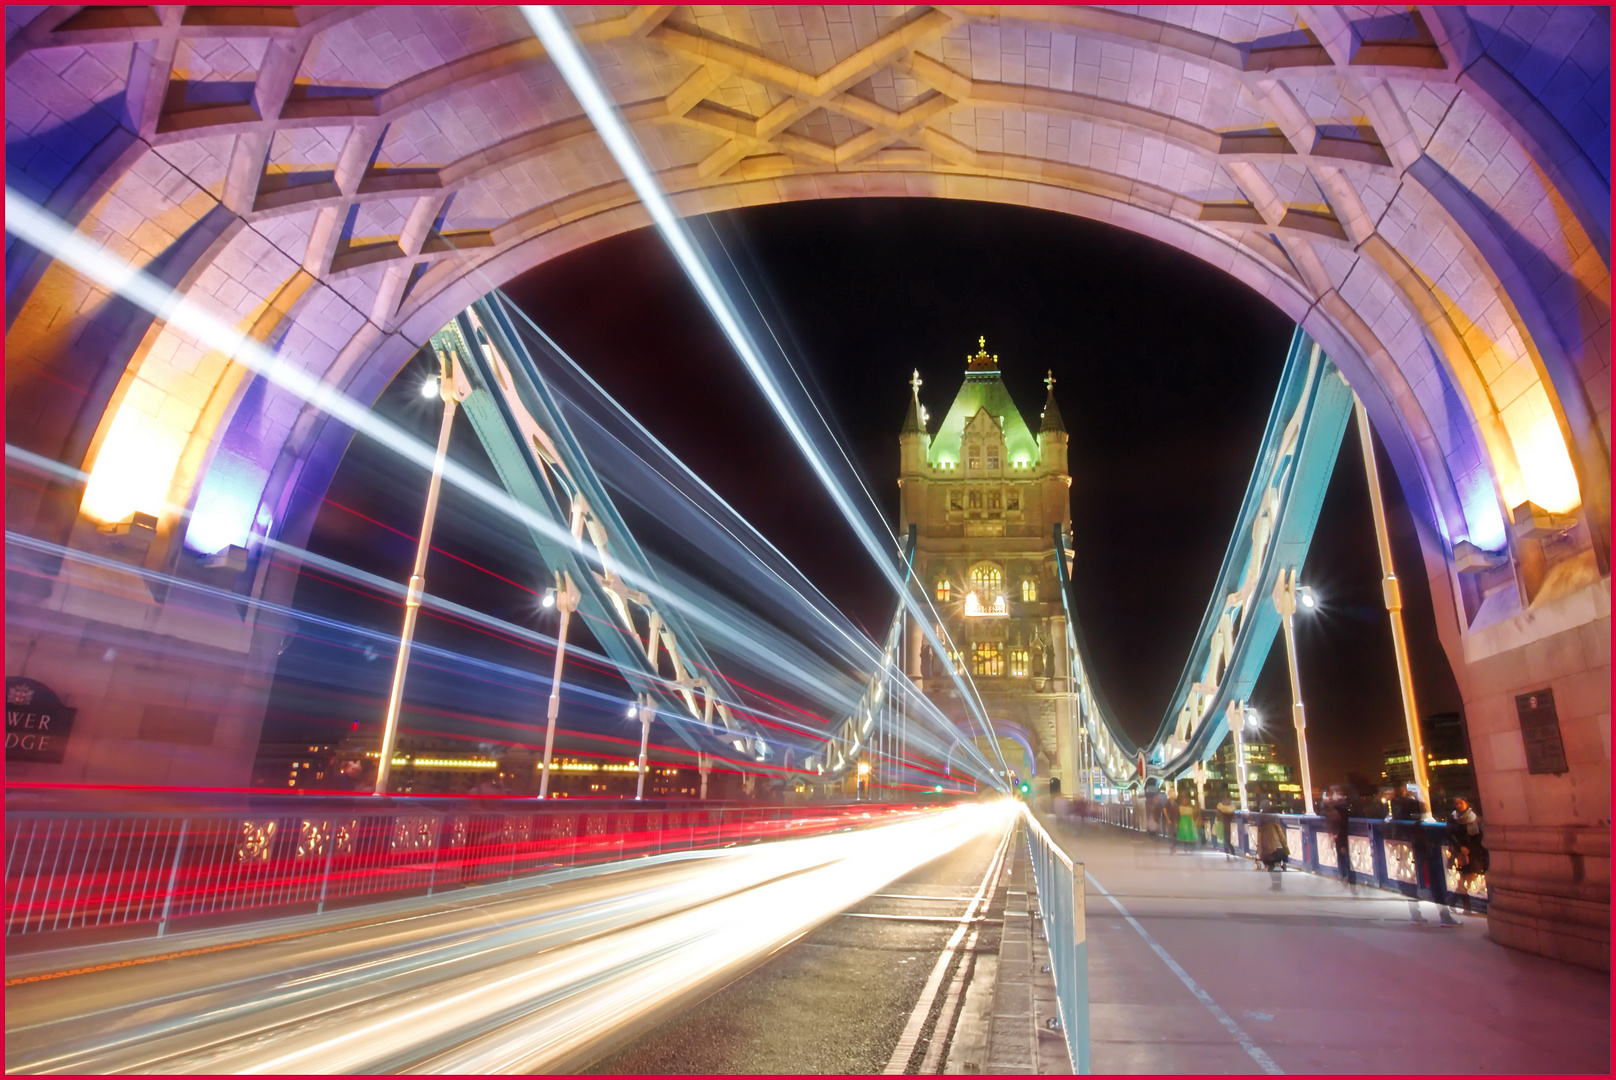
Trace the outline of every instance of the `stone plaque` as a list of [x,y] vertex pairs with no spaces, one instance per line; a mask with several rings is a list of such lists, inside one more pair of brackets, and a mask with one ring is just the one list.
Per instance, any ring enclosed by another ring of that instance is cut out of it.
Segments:
[[1546,688],[1515,697],[1529,774],[1560,774],[1568,771],[1552,691]]

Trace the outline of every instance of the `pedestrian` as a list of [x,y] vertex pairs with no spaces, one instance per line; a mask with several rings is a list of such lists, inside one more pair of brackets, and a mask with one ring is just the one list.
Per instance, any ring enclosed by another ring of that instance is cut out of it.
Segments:
[[1161,820],[1163,835],[1170,840],[1170,853],[1176,852],[1179,815],[1179,806],[1163,791],[1158,796],[1161,813]]
[[1177,805],[1177,828],[1174,843],[1174,851],[1180,843],[1193,852],[1198,845],[1199,839],[1199,829],[1198,816],[1194,803],[1186,797]]
[[1339,788],[1332,788],[1324,807],[1324,820],[1335,850],[1338,875],[1344,886],[1356,893],[1356,882],[1354,878],[1350,858],[1350,827],[1349,806],[1344,794]]
[[1287,838],[1282,824],[1272,810],[1271,804],[1265,801],[1258,819],[1258,848],[1261,865],[1271,872],[1271,891],[1279,891],[1283,885],[1279,875],[1283,872],[1289,855]]
[[1232,838],[1235,806],[1232,799],[1226,792],[1215,805],[1222,834],[1223,845],[1226,855],[1226,861],[1233,861]]
[[[1465,799],[1457,798],[1449,818],[1448,831],[1450,863],[1458,872],[1457,894],[1466,915],[1472,914],[1470,891],[1477,877],[1485,874],[1488,867],[1489,857],[1483,842],[1483,832],[1478,816]],[[1451,907],[1452,897],[1450,893],[1449,902]]]
[[1438,905],[1440,916],[1439,924],[1446,929],[1460,925],[1449,910],[1440,904],[1434,883],[1430,879],[1430,839],[1424,824],[1425,804],[1415,783],[1409,783],[1398,793],[1392,794],[1390,811],[1393,822],[1394,836],[1407,844],[1414,866],[1414,895],[1409,900],[1410,922],[1422,925],[1427,922],[1420,910],[1421,889],[1428,888],[1433,902]]

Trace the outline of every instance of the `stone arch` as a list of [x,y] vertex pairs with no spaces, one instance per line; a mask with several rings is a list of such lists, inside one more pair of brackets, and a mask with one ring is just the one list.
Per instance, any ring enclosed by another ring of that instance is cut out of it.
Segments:
[[[1547,635],[1608,632],[1610,404],[1609,101],[1593,89],[1609,78],[1609,17],[1596,9],[1232,7],[1124,11],[1053,7],[869,9],[635,6],[601,19],[583,7],[569,11],[678,208],[687,214],[806,199],[903,196],[983,200],[1085,216],[1152,237],[1213,264],[1268,298],[1318,339],[1362,397],[1413,508],[1448,652],[1485,739],[1510,738],[1508,658]],[[8,185],[361,401],[371,401],[434,331],[486,289],[561,253],[648,222],[515,10],[459,8],[257,8],[246,14],[164,6],[128,20],[76,8],[15,9],[7,40]],[[164,530],[147,563],[174,566],[195,515],[223,515],[250,546],[261,533],[300,544],[350,433],[194,347],[60,265],[14,244],[7,256],[8,439],[89,476],[135,452],[161,477],[142,498]],[[90,530],[81,488],[65,482],[46,494],[8,484],[10,527],[66,540]],[[1608,704],[1608,667],[1599,691],[1563,682],[1581,742],[1593,747]],[[1498,814],[1525,821],[1541,779],[1499,763]],[[1608,805],[1608,748],[1581,783],[1590,805]],[[262,597],[285,596],[290,580],[271,558],[249,587]],[[249,101],[221,105],[208,83],[252,87]],[[378,41],[413,43],[383,57]]]

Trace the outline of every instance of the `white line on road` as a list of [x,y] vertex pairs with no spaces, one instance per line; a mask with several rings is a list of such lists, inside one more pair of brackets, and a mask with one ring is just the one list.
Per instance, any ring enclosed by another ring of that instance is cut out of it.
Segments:
[[980,905],[985,909],[990,902],[1007,849],[1017,823],[1013,818],[1009,823],[987,872],[965,912],[958,920],[958,926],[937,960],[884,1072],[887,1076],[904,1073],[941,986],[943,977],[965,934],[969,923]]
[[1097,881],[1091,873],[1086,873],[1086,880],[1106,898],[1179,979],[1266,1073],[1279,1076],[1283,1071],[1178,963],[1170,955],[1125,908],[1118,900]]

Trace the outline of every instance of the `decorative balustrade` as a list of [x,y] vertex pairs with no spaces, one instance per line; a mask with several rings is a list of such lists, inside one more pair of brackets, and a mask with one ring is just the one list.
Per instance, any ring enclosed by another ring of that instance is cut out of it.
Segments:
[[885,820],[914,808],[878,804],[763,806],[566,801],[542,803],[529,799],[377,799],[373,797],[285,796],[254,797],[226,810],[214,805],[160,812],[19,808],[13,788],[5,821],[5,935],[123,927],[163,935],[179,923],[201,925],[318,911],[420,893],[502,882],[564,868],[590,866],[638,857],[802,836]]
[[[1412,897],[1416,894],[1416,879],[1428,890],[1434,882],[1440,883],[1429,896],[1442,904],[1459,897],[1459,873],[1449,865],[1451,854],[1446,826],[1439,823],[1416,823],[1355,818],[1350,821],[1348,857],[1357,880]],[[1321,816],[1276,815],[1287,835],[1288,867],[1340,878],[1336,849]],[[1104,804],[1092,806],[1093,819],[1120,827],[1162,834],[1166,827],[1155,812],[1135,804]],[[1232,848],[1241,855],[1255,857],[1257,849],[1256,814],[1235,813]],[[1423,829],[1427,839],[1427,863],[1421,875],[1408,835],[1408,829]],[[1486,875],[1477,875],[1468,887],[1472,909],[1485,912],[1487,905]]]

